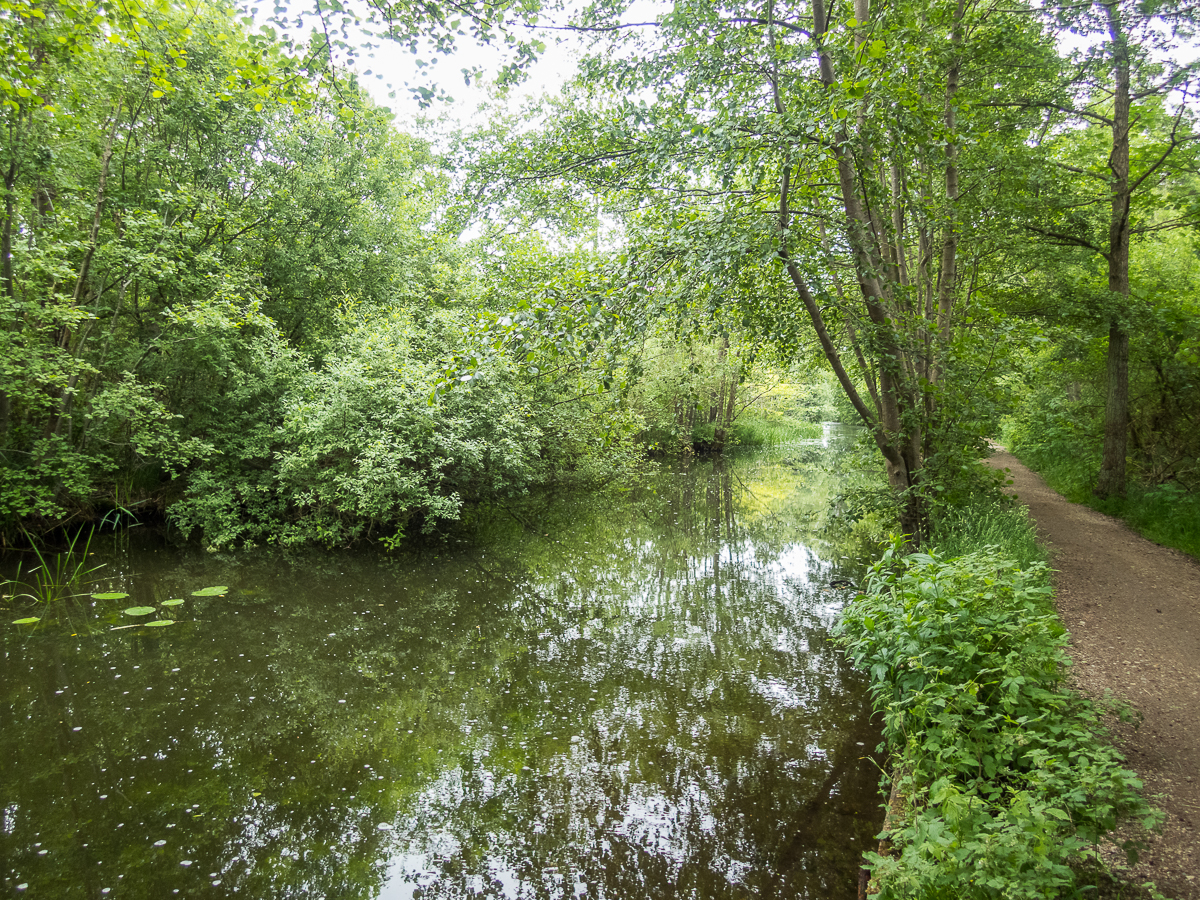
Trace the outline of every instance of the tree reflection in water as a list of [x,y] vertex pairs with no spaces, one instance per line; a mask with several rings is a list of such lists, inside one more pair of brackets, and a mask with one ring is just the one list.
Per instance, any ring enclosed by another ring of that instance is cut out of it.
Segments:
[[[859,857],[878,827],[877,769],[868,756],[876,742],[862,683],[826,639],[843,597],[822,588],[840,569],[812,535],[828,500],[827,476],[778,453],[660,472],[627,491],[532,499],[480,517],[471,535],[417,555],[239,553],[215,555],[153,547],[109,552],[103,588],[129,592],[122,606],[187,597],[172,628],[110,631],[125,620],[104,605],[68,608],[34,628],[3,627],[0,868],[7,889],[41,897],[249,896],[258,898],[483,897],[700,898],[853,897]],[[232,586],[226,597],[191,598],[193,589],[218,582]]]

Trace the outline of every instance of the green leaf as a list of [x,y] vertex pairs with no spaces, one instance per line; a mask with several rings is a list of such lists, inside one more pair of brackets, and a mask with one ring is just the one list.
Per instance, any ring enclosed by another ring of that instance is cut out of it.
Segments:
[[228,590],[228,586],[211,586],[192,592],[192,596],[200,596],[204,597],[224,595]]
[[127,598],[130,594],[123,592],[98,592],[90,595],[93,599],[104,600],[119,600]]
[[879,59],[886,55],[886,43],[882,40],[873,40],[869,46],[869,53],[872,58]]
[[161,606],[177,606],[182,605],[185,601],[182,599],[175,598],[162,601]]
[[123,611],[125,614],[133,616],[141,616],[150,614],[156,611],[153,607],[143,606],[128,607]]
[[28,617],[23,619],[13,620],[13,624],[17,624],[21,625],[28,624],[33,624],[40,621],[40,617]]
[[174,620],[161,619],[144,623],[146,627],[163,627],[175,624]]

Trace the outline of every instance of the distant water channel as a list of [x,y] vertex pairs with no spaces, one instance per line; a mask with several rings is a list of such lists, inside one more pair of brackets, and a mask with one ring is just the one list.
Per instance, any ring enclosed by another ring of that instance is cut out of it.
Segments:
[[[171,546],[137,530],[94,542],[98,592],[127,592],[127,599],[64,601],[34,626],[9,623],[38,609],[6,605],[0,631],[0,868],[5,896],[47,898],[457,898],[811,898],[855,897],[859,859],[879,827],[878,775],[864,682],[827,637],[848,592],[829,588],[830,579],[857,574],[848,561],[823,558],[812,524],[829,502],[829,479],[819,464],[839,443],[833,431],[824,443],[663,469],[622,490],[519,501],[419,554],[215,552]],[[123,610],[153,607],[142,619]]]

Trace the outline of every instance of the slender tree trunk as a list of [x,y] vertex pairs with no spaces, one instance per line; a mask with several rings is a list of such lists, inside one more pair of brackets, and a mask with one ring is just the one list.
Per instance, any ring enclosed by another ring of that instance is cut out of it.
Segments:
[[12,237],[15,213],[15,190],[17,170],[15,160],[11,160],[4,176],[4,217],[0,233],[0,278],[3,295],[10,299],[15,298],[15,289],[12,252]]
[[713,450],[719,453],[723,450],[727,436],[727,431],[725,417],[727,383],[730,379],[727,370],[727,360],[730,343],[727,333],[723,338],[718,357],[718,362],[721,372],[721,380],[720,389],[716,403],[710,413],[710,423],[715,423],[713,443]]
[[935,364],[931,367],[930,380],[935,383],[940,380],[944,359],[951,336],[952,310],[957,283],[958,224],[956,207],[959,196],[959,175],[957,167],[956,118],[956,99],[960,78],[960,61],[958,50],[961,43],[961,23],[964,12],[965,0],[959,0],[956,8],[954,25],[951,34],[951,41],[955,54],[948,69],[945,96],[944,124],[947,131],[946,158],[944,181],[947,210],[938,280],[937,334],[939,338]]
[[[904,411],[915,409],[918,400],[911,377],[911,362],[905,355],[895,324],[885,305],[888,294],[878,274],[887,271],[875,231],[875,219],[867,208],[854,161],[849,150],[849,135],[844,126],[837,130],[829,147],[835,161],[848,238],[866,311],[873,327],[879,350],[879,385],[880,417],[873,422],[856,390],[846,392],[872,430],[873,437],[885,460],[890,485],[900,500],[901,528],[918,547],[926,531],[922,500],[915,488],[919,485],[923,428],[904,422]],[[785,255],[790,275],[815,326],[820,315],[795,264]],[[824,0],[813,0],[814,34],[818,42],[823,42],[828,25]],[[829,53],[820,48],[817,67],[822,84],[829,88],[837,83]],[[785,172],[780,220],[782,233],[786,233],[788,215],[786,195],[788,184]],[[855,0],[855,14],[859,22],[868,22],[869,11],[868,0]],[[831,364],[838,351],[824,338],[821,343]],[[845,391],[847,382],[839,359],[834,368]],[[819,340],[823,328],[818,326]]]
[[[866,386],[878,417],[882,408],[875,373],[865,357],[857,331],[851,320],[850,308],[841,279],[835,268],[831,272],[831,279],[841,308],[846,316],[845,327],[847,336],[859,368],[859,373]],[[822,247],[827,258],[832,260],[833,256],[823,220],[818,217],[818,224]]]
[[1108,288],[1113,295],[1122,298],[1121,309],[1114,310],[1110,319],[1106,374],[1107,380],[1103,454],[1095,494],[1101,497],[1123,496],[1126,488],[1126,463],[1129,423],[1129,386],[1128,379],[1129,335],[1123,321],[1123,313],[1130,294],[1129,273],[1130,227],[1130,179],[1129,138],[1131,95],[1129,51],[1117,4],[1113,2],[1104,6],[1108,20],[1114,71],[1114,109],[1112,129],[1112,148],[1109,159],[1112,193],[1108,249]]
[[727,399],[727,403],[724,415],[724,424],[726,429],[730,428],[734,421],[736,414],[736,403],[738,380],[738,373],[730,373],[730,381]]
[[[0,295],[10,307],[15,306],[15,286],[12,253],[12,238],[15,215],[15,192],[17,169],[15,155],[10,161],[4,175],[4,218],[0,228],[0,291]],[[11,414],[11,401],[7,390],[0,390],[0,448],[7,446]],[[12,130],[10,126],[10,153],[15,154],[15,149],[11,145]],[[18,325],[15,321],[11,331],[18,331]],[[4,328],[8,330],[8,323],[4,322]],[[11,311],[16,316],[15,308]]]
[[106,197],[106,188],[116,129],[119,122],[120,104],[117,104],[101,160],[96,200],[91,228],[89,232],[88,247],[83,260],[72,297],[72,305],[78,305],[82,299],[94,255],[96,250]]
[[[917,397],[910,360],[906,357],[896,326],[886,305],[890,295],[879,275],[888,270],[877,215],[868,208],[856,164],[849,148],[850,136],[844,124],[838,128],[828,147],[835,160],[848,242],[878,357],[878,410],[869,410],[845,369],[840,351],[826,328],[823,315],[787,244],[790,216],[791,163],[785,159],[781,176],[778,225],[781,241],[778,253],[813,325],[826,358],[844,392],[868,428],[886,463],[889,483],[899,500],[901,527],[919,547],[925,532],[922,500],[918,492],[923,427],[904,421],[904,411],[914,409]],[[822,45],[829,26],[824,0],[813,0],[814,37],[818,45],[818,78],[827,89],[837,84],[830,55]],[[777,113],[784,115],[777,73],[771,75]],[[865,22],[869,13],[868,0],[855,0],[856,19]]]
[[[101,160],[96,199],[86,252],[76,282],[72,297],[72,306],[78,306],[85,295],[87,281],[98,242],[106,197],[106,188],[116,129],[118,125],[121,107],[119,102],[113,118]],[[70,429],[70,419],[74,403],[74,396],[80,372],[76,371],[68,378],[68,383],[59,400],[59,407],[47,426],[47,436],[61,434],[64,424]],[[60,330],[59,345],[62,350],[77,357],[81,355],[96,319],[91,317],[75,336],[66,324]]]

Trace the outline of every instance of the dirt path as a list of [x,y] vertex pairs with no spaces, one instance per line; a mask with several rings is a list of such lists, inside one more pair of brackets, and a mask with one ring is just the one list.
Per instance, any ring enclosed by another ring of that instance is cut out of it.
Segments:
[[1100,695],[1109,690],[1129,703],[1144,719],[1138,728],[1121,727],[1114,735],[1129,764],[1145,782],[1146,796],[1167,813],[1163,834],[1154,838],[1131,875],[1140,881],[1153,880],[1164,894],[1176,900],[1200,900],[1200,564],[1183,554],[1148,542],[1111,517],[1063,499],[1008,452],[997,452],[988,464],[1009,470],[1014,483],[1010,490],[1027,506],[1041,536],[1051,545],[1058,611],[1071,636],[1070,652],[1075,664],[1071,681],[1087,694]]

